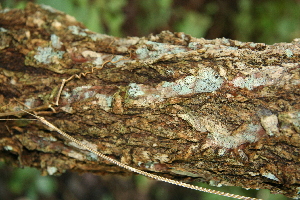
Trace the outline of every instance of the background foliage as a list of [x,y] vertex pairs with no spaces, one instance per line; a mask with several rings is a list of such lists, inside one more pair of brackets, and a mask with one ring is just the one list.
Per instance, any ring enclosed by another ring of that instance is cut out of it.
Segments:
[[[85,0],[36,0],[31,2],[49,5],[73,16],[84,24],[90,29],[97,32],[121,37],[130,36],[145,36],[151,33],[156,34],[164,30],[169,30],[175,32],[184,32],[195,37],[203,37],[209,39],[224,37],[242,41],[261,42],[269,44],[281,42],[290,42],[295,38],[300,37],[300,0],[294,0],[189,0]],[[33,200],[42,199],[46,200],[59,199],[92,199],[111,200],[116,199],[155,200],[182,199],[180,200],[207,199],[222,200],[227,198],[193,191],[168,184],[156,182],[140,176],[126,177],[105,176],[99,177],[88,174],[80,176],[70,173],[66,173],[59,177],[48,176],[42,178],[37,170],[28,168],[23,169],[10,167],[1,163],[0,168],[0,199],[6,200],[17,199],[28,199]],[[252,191],[248,191],[235,187],[224,187],[216,189],[228,192],[259,197],[265,199],[279,200],[289,199],[279,195],[270,195],[267,190]],[[14,0],[0,0],[2,7],[17,8],[24,8],[28,1]],[[212,187],[203,184],[199,186]]]
[[[84,24],[90,29],[97,32],[121,37],[130,36],[144,36],[151,33],[155,34],[159,33],[163,30],[169,30],[173,32],[184,32],[195,37],[203,37],[207,39],[213,39],[223,37],[242,41],[261,42],[269,44],[280,42],[289,42],[293,39],[300,36],[300,0],[230,0],[226,1],[218,0],[148,0],[146,1],[134,0],[31,0],[32,2],[49,5],[73,16]],[[14,0],[2,0],[2,7],[19,8],[24,8],[28,1]]]

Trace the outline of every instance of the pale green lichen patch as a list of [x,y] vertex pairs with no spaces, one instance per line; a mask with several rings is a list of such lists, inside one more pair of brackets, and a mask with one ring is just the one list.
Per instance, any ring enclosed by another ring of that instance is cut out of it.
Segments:
[[7,151],[12,151],[13,149],[13,147],[9,145],[5,146],[4,145],[4,149]]
[[31,108],[35,107],[36,99],[37,98],[32,97],[27,99],[26,99],[24,104],[28,107],[26,108]]
[[88,153],[87,158],[88,160],[93,161],[98,161],[99,159],[99,158],[96,154],[92,153]]
[[287,56],[288,58],[289,56],[289,58],[293,56],[293,51],[289,50],[291,49],[286,49],[285,52]]
[[270,172],[265,172],[261,175],[267,178],[272,180],[279,181],[279,180],[275,175]]
[[92,33],[94,34],[90,34],[89,36],[93,41],[102,40],[110,36],[108,36],[108,35],[96,33]]
[[120,55],[115,55],[117,56],[114,56],[112,60],[109,62],[112,63],[117,67],[123,66],[125,63],[132,62],[127,58],[129,57],[125,57]]
[[177,93],[179,95],[185,95],[193,93],[193,89],[195,81],[196,81],[196,77],[194,76],[188,76],[183,79],[179,79],[177,82],[173,82],[169,83],[165,82],[163,86],[165,86],[165,88],[167,88],[171,86],[173,91]]
[[218,155],[220,156],[224,156],[227,151],[226,149],[222,148],[218,150]]
[[230,46],[230,42],[229,39],[225,38],[221,38],[221,42],[223,45],[227,45]]
[[89,35],[87,33],[85,32],[90,30],[86,29],[81,29],[80,27],[76,26],[69,26],[68,28],[72,33],[72,34],[85,37]]
[[[63,91],[62,95],[64,96],[61,98],[66,99],[64,98],[68,99],[69,104],[70,103],[73,102],[77,101],[75,100],[86,99],[92,97],[94,94],[88,92],[88,90],[92,87],[90,86],[80,86],[82,87],[77,87],[73,89],[71,93],[67,92],[68,91]],[[78,99],[74,99],[75,96]]]
[[0,32],[7,32],[8,30],[2,27],[0,27]]
[[92,103],[99,105],[103,110],[108,111],[111,109],[112,105],[112,103],[113,97],[108,95],[100,94],[96,94],[95,96],[97,99],[97,101],[93,101]]
[[62,45],[62,42],[60,42],[60,38],[56,35],[55,34],[51,34],[51,38],[50,36],[52,47],[57,49],[61,49]]
[[193,50],[194,50],[198,49],[200,45],[198,44],[200,43],[194,42],[190,42],[188,45],[189,48]]
[[116,57],[115,55],[111,61],[112,62],[121,62],[121,59],[124,59],[124,57],[119,55],[116,55]]
[[93,64],[95,64],[97,66],[102,66],[103,62],[103,59],[101,57],[97,57],[93,62]]
[[205,68],[200,71],[199,72],[199,76],[198,76],[196,81],[195,82],[195,93],[210,92],[211,92],[215,91],[219,89],[223,83],[223,78],[220,77],[213,69],[209,68]]
[[71,104],[75,102],[83,101],[90,98],[93,98],[93,101],[91,101],[91,104],[95,104],[100,106],[100,108],[106,111],[109,111],[112,107],[113,96],[106,94],[102,94],[99,86],[80,86],[82,87],[77,87],[72,90],[72,92],[63,91],[62,94],[61,101],[61,105],[66,105],[61,108],[62,109],[67,112],[72,113],[73,111]]
[[65,51],[54,51],[53,48],[49,47],[38,47],[36,54],[34,57],[38,62],[45,64],[49,64],[57,61],[55,60],[57,59],[61,59]]
[[207,136],[207,141],[205,142],[207,143],[202,146],[203,149],[210,147],[218,147],[227,149],[231,149],[236,148],[245,143],[252,143],[258,141],[258,135],[259,131],[263,128],[259,125],[253,124],[249,124],[245,125],[233,134],[231,136],[231,134],[224,126],[221,130],[217,125],[217,127],[213,127],[216,126],[212,123],[208,123],[209,127],[205,127],[210,131]]
[[251,42],[249,46],[253,48],[255,48],[257,44],[252,42]]
[[232,81],[235,87],[246,88],[249,90],[255,89],[253,88],[263,85],[267,84],[266,83],[266,79],[261,77],[257,77],[253,74],[248,77],[244,78],[242,77],[238,77],[236,78]]
[[[243,134],[232,136],[228,136],[221,134],[218,132],[213,132],[208,135],[208,139],[210,139],[214,145],[227,148],[228,149],[230,149],[235,148],[244,143],[248,142],[250,138],[250,141],[255,141],[255,135],[247,134],[241,135]],[[247,137],[248,139],[245,138]]]
[[51,166],[47,166],[47,171],[49,175],[53,175],[58,171],[57,167]]
[[144,163],[139,162],[138,165],[141,166],[143,164],[145,168],[150,169],[154,168],[154,165],[155,163],[151,161]]
[[54,137],[52,136],[51,136],[47,137],[45,137],[45,140],[53,142],[58,140]]
[[216,187],[222,187],[223,185],[218,181],[212,179],[212,180],[209,181],[209,185]]
[[136,54],[137,54],[139,59],[145,59],[150,56],[149,53],[150,51],[145,47],[141,48],[140,48],[136,50]]
[[[200,93],[205,92],[212,92],[217,90],[220,88],[224,81],[213,69],[209,68],[204,68],[200,70],[199,69],[198,76],[188,76],[182,79],[180,79],[174,82],[164,82],[162,85],[162,90],[166,97],[171,97],[181,95],[187,95]],[[171,91],[171,93],[165,92],[167,91]]]
[[160,43],[149,41],[147,41],[136,50],[136,54],[138,58],[138,59],[142,60],[151,58],[153,59],[157,59],[167,54],[175,54],[188,51],[187,50],[187,48],[185,47],[174,45],[172,45]]
[[140,85],[139,85],[135,83],[130,83],[129,86],[128,92],[127,92],[129,96],[129,97],[134,98],[138,98],[136,97],[143,96],[145,94],[141,89]]
[[244,88],[245,88],[249,90],[252,90],[257,87],[262,86],[269,86],[274,85],[279,86],[283,86],[290,83],[292,81],[295,85],[299,83],[299,78],[293,76],[288,72],[287,68],[290,69],[297,67],[297,63],[286,63],[282,65],[284,66],[266,66],[262,68],[252,68],[246,67],[248,66],[243,63],[236,63],[236,67],[240,70],[239,72],[240,74],[234,78],[233,79],[233,80],[228,82],[232,83],[235,87]]
[[139,84],[133,83],[129,84],[129,88],[127,92],[129,97],[129,98],[136,99],[132,102],[135,104],[139,104],[143,106],[151,104],[157,102],[161,102],[168,98],[173,97],[185,95],[191,95],[206,92],[213,92],[219,89],[222,85],[224,81],[223,78],[218,75],[213,69],[209,68],[204,68],[199,71],[197,76],[186,76],[185,78],[179,79],[173,82],[163,82],[159,84],[154,88],[143,84]]
[[87,59],[91,58],[93,60],[92,63],[93,64],[97,66],[101,67],[104,62],[104,57],[106,57],[105,54],[94,52],[96,51],[85,50],[87,51],[84,51],[81,53],[83,57],[87,58]]

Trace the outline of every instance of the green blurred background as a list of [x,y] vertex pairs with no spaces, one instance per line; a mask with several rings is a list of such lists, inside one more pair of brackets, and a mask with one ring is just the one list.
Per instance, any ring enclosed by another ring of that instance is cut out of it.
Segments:
[[[36,0],[31,2],[48,5],[74,16],[91,30],[98,32],[121,37],[132,36],[146,36],[151,33],[156,34],[164,30],[169,30],[173,32],[184,32],[195,37],[202,37],[209,39],[224,37],[237,40],[270,44],[281,42],[290,42],[295,38],[300,37],[300,0],[294,0],[164,0]],[[194,200],[206,199],[229,200],[230,198],[207,194],[151,180],[141,176],[129,176],[125,177],[113,176],[95,176],[91,174],[80,175],[68,172],[60,176],[40,176],[39,171],[29,168],[17,169],[0,162],[0,200],[7,200],[15,199],[20,200],[52,200],[56,199],[71,200],[89,199],[94,200]],[[289,199],[281,195],[270,195],[267,190],[246,190],[236,187],[228,187],[214,188],[200,182],[198,185],[228,192],[271,200],[282,200]],[[28,1],[14,0],[0,0],[2,7],[15,8],[24,8]]]
[[[133,36],[145,36],[151,33],[157,34],[164,30],[169,30],[173,32],[184,32],[195,37],[203,37],[207,39],[213,39],[223,37],[242,41],[255,42],[262,42],[267,44],[271,44],[281,42],[291,42],[291,40],[300,36],[300,0],[36,0],[32,2],[49,5],[57,9],[76,17],[77,20],[82,22],[90,29],[94,31],[120,37]],[[0,0],[2,7],[19,8],[23,8],[28,1],[14,0]]]

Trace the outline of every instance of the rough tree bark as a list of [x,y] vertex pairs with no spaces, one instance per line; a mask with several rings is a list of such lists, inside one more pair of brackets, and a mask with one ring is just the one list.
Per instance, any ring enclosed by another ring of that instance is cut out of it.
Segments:
[[[61,129],[101,152],[134,167],[175,179],[206,182],[216,185],[231,185],[249,188],[269,189],[273,193],[281,193],[289,197],[297,197],[299,191],[300,179],[299,149],[300,145],[300,79],[300,40],[296,39],[291,43],[282,43],[269,45],[223,39],[208,40],[195,38],[183,33],[164,32],[144,38],[129,37],[120,38],[94,33],[86,29],[72,17],[46,6],[29,5],[23,10],[0,10],[0,82],[0,98],[1,118],[31,118],[19,109],[29,108]],[[38,168],[45,174],[60,174],[67,170],[99,174],[110,173],[130,173],[99,159],[92,154],[82,150],[38,121],[18,120],[0,122],[0,159],[21,166],[29,166]],[[66,83],[57,106],[54,104],[62,79],[66,79],[75,74],[80,75]],[[50,104],[54,110],[49,109]]]

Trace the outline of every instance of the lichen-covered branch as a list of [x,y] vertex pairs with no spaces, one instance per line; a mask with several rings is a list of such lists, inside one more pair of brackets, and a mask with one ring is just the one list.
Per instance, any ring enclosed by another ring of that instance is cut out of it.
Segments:
[[[299,157],[300,137],[300,39],[296,39],[291,43],[281,43],[270,45],[249,42],[245,43],[224,38],[212,40],[198,39],[182,33],[165,32],[143,38],[130,37],[126,38],[119,38],[91,32],[73,18],[49,7],[30,4],[24,10],[0,10],[0,105],[2,118],[31,118],[19,109],[29,109],[44,117],[56,126],[80,140],[85,144],[128,165],[175,179],[195,180],[217,185],[234,185],[246,188],[269,189],[274,193],[281,193],[290,197],[297,197],[300,185],[300,161]],[[38,121],[21,120],[11,121],[0,121],[0,155],[2,160],[23,166],[32,166],[40,169],[45,174],[59,174],[67,170],[100,174],[107,173],[130,173],[97,158],[92,154],[82,150],[77,145],[62,138]],[[63,79],[67,79],[71,76],[75,77],[65,84],[56,107],[55,102]]]

